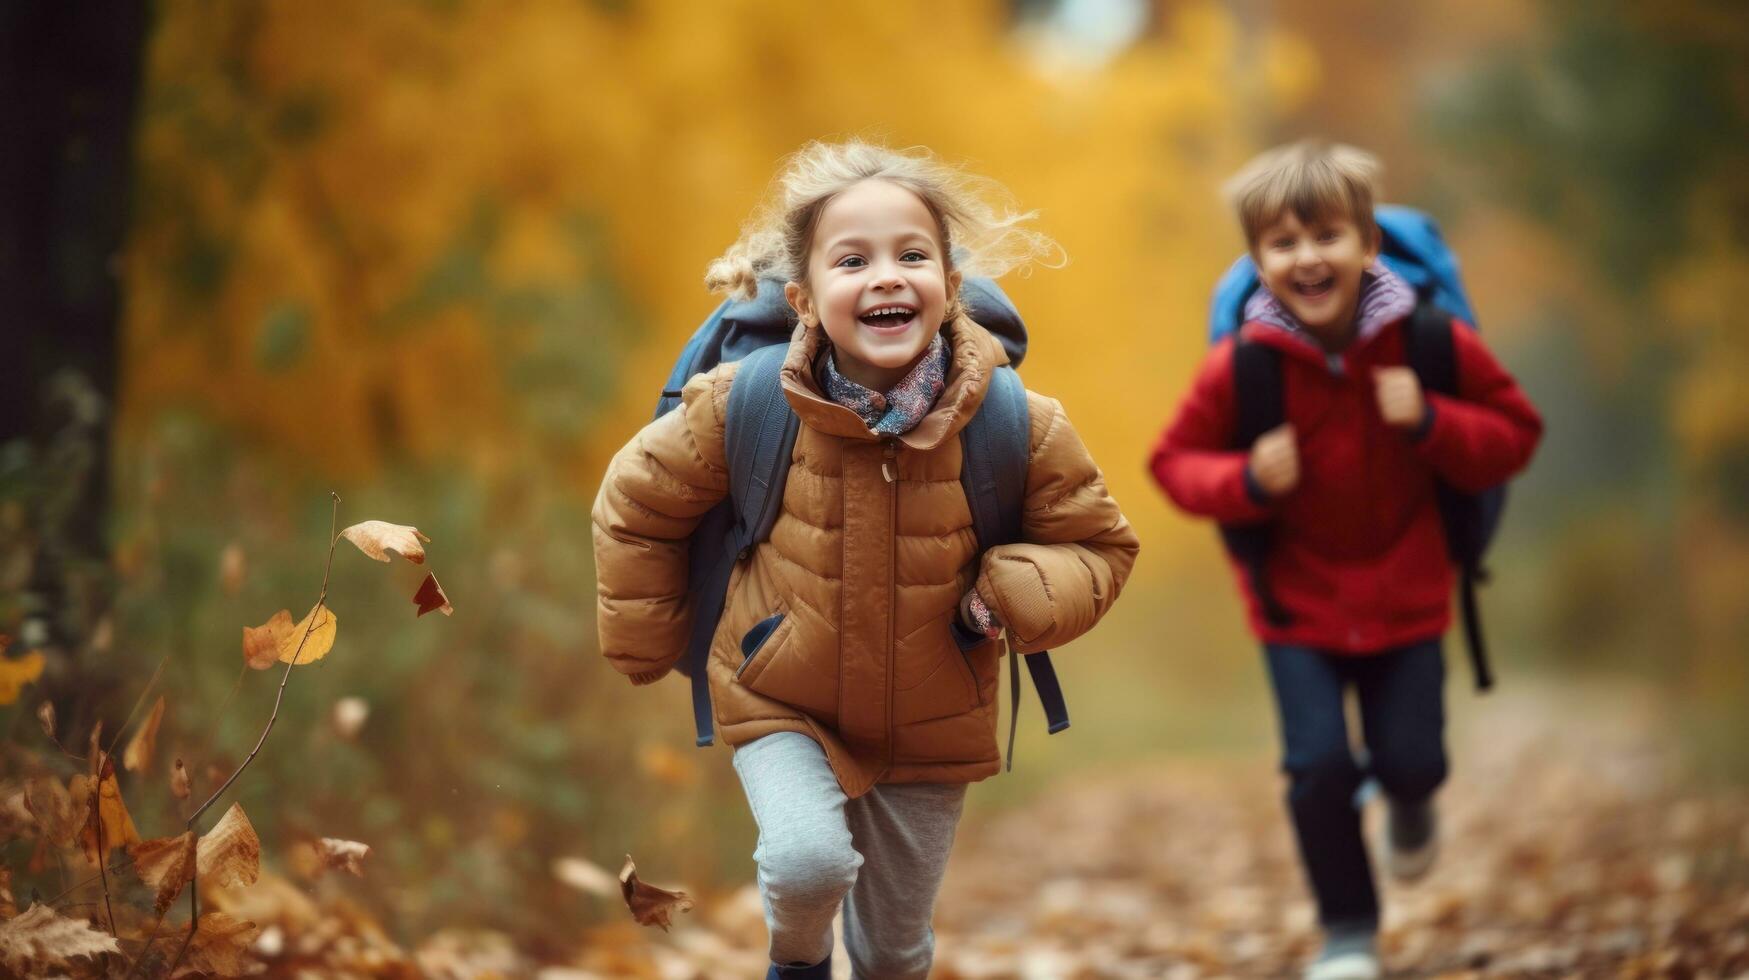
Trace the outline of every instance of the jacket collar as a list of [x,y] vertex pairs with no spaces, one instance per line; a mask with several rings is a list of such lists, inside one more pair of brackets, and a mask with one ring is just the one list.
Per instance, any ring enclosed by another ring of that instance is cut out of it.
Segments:
[[1355,339],[1341,352],[1332,356],[1313,338],[1279,299],[1265,289],[1260,289],[1245,303],[1243,336],[1266,343],[1288,353],[1332,364],[1341,362],[1350,354],[1366,346],[1389,327],[1404,321],[1414,311],[1416,296],[1408,283],[1381,262],[1375,262],[1362,276],[1360,297],[1357,306]]
[[[895,438],[909,447],[920,450],[933,450],[957,434],[982,405],[993,370],[1009,361],[1001,345],[987,330],[962,315],[942,328],[951,354],[945,385],[934,406],[915,427]],[[786,398],[802,423],[826,435],[873,442],[880,439],[856,412],[832,400],[820,387],[817,366],[826,354],[827,340],[821,327],[798,325],[791,339],[789,352],[780,374]]]

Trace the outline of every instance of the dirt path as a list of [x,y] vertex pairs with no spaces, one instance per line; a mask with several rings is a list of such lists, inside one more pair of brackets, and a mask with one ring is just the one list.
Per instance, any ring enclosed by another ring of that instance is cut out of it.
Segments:
[[[1414,887],[1383,886],[1387,913],[1381,951],[1392,976],[1749,976],[1749,799],[1741,793],[1687,796],[1673,782],[1679,764],[1666,736],[1670,722],[1650,699],[1617,689],[1561,692],[1521,685],[1464,707],[1465,722],[1452,738],[1456,773],[1442,796],[1445,849],[1436,871]],[[1167,764],[1054,789],[1045,799],[964,830],[939,908],[938,978],[1292,976],[1316,944],[1312,911],[1295,855],[1271,759]]]

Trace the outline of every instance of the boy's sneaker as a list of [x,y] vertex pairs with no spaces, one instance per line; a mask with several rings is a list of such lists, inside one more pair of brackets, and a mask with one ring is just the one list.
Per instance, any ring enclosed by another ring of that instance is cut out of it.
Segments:
[[1376,980],[1382,975],[1375,947],[1375,934],[1371,931],[1343,931],[1333,930],[1327,934],[1325,945],[1321,953],[1306,969],[1303,975],[1304,980]]
[[1431,868],[1438,854],[1437,816],[1431,799],[1411,804],[1400,803],[1387,797],[1387,817],[1385,823],[1386,863],[1390,872],[1397,880],[1407,882],[1419,879]]

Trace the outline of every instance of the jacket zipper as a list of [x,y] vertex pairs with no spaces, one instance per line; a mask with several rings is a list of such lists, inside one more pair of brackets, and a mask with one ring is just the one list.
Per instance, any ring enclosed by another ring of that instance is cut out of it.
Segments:
[[887,703],[887,755],[886,764],[889,770],[896,755],[896,733],[893,719],[894,703],[894,685],[896,681],[896,624],[897,544],[898,534],[897,519],[898,489],[896,483],[896,466],[897,440],[890,437],[885,440],[882,472],[889,485],[889,559],[887,657],[886,699]]

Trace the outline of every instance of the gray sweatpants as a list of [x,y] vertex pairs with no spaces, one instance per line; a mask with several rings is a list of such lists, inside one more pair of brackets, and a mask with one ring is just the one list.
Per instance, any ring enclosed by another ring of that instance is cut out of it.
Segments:
[[922,980],[929,973],[934,947],[932,913],[964,802],[966,784],[880,784],[858,800],[847,800],[818,743],[805,735],[783,731],[738,747],[732,757],[760,832],[754,857],[769,930],[771,961],[780,965],[815,964],[832,955],[832,922],[842,900],[844,911],[844,940],[854,976],[892,980]]

